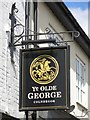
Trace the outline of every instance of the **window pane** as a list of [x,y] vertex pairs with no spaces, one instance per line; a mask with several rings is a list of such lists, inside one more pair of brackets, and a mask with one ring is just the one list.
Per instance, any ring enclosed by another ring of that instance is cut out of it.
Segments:
[[77,60],[76,58],[76,82],[77,96],[77,100],[82,103],[83,102],[83,98],[85,97],[83,97],[85,93],[84,90],[84,79],[85,71],[85,67],[83,66],[85,66],[82,61],[78,58]]
[[80,61],[76,60],[76,73],[80,72],[79,71],[79,62]]

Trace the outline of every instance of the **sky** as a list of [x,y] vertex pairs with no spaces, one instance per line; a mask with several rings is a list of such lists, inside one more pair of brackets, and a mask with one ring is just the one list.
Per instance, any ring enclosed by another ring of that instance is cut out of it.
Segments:
[[64,1],[66,5],[69,9],[73,15],[76,19],[77,21],[80,25],[87,35],[88,35],[88,25],[89,27],[88,22],[88,17],[89,19],[88,15],[89,16],[88,12],[89,14],[90,2],[87,1],[89,0],[64,0]]

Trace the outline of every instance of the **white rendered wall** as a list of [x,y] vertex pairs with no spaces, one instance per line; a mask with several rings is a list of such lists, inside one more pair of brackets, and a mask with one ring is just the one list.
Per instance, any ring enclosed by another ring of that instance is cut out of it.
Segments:
[[8,41],[9,39],[7,35],[6,31],[10,31],[10,22],[11,22],[9,18],[9,13],[11,13],[11,8],[13,3],[16,2],[16,7],[18,8],[19,12],[18,11],[18,16],[20,19],[20,20],[24,25],[24,3],[23,5],[22,0],[18,2],[13,0],[8,0],[10,1],[6,0],[6,1],[1,0],[0,3],[0,111],[4,113],[6,113],[12,116],[17,117],[23,117],[23,113],[22,115],[19,111],[19,56],[18,49],[15,50],[14,55],[14,59],[15,63],[13,63],[11,62],[10,49],[8,46]]
[[[88,110],[89,110],[88,107],[88,81],[89,78],[88,77],[89,71],[88,73],[89,69],[88,71],[89,66],[88,61],[89,59],[85,53],[76,42],[71,42],[73,43],[69,43],[70,47],[70,91],[71,95],[70,96],[70,101],[71,99],[70,105],[75,105],[75,108],[73,113],[70,114],[73,114],[75,116],[81,116],[85,114],[87,109]],[[39,3],[39,7],[38,12],[39,15],[38,20],[38,32],[45,32],[45,28],[49,26],[50,24],[56,31],[57,32],[67,31],[61,23],[57,19],[53,14],[49,8],[43,3]],[[85,76],[85,84],[84,88],[85,92],[85,99],[83,99],[83,104],[79,104],[75,102],[77,102],[76,97],[76,56],[78,56],[85,64],[85,71],[86,69]],[[71,38],[69,34],[65,34],[64,38],[66,39],[64,40],[71,40]],[[84,117],[88,117],[87,115]],[[84,112],[81,111],[85,110],[84,111]]]

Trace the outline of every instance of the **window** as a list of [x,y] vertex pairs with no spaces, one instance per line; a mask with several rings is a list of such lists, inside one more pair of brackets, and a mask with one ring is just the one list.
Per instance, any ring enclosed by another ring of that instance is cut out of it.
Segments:
[[85,65],[78,57],[76,60],[76,86],[77,94],[76,92],[77,96],[77,101],[81,103],[83,103],[83,99],[86,99],[84,98],[85,94],[84,88],[85,76]]
[[49,24],[49,28],[48,26],[45,30],[47,34],[46,38],[47,36],[47,39],[55,39],[57,43],[58,44],[54,44],[50,43],[49,46],[59,46],[66,45],[63,41],[63,34],[61,34],[57,33],[55,29]]

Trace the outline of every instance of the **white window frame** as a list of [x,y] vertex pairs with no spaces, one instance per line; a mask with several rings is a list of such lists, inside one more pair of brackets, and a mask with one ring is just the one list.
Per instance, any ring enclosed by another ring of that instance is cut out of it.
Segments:
[[[58,46],[67,45],[61,41],[63,41],[63,34],[61,35],[57,33],[55,29],[49,24],[49,25],[46,29],[47,37],[46,35],[47,39],[55,39],[57,43]],[[50,46],[57,46],[51,43],[49,45]],[[55,33],[56,33],[58,34],[54,34]],[[60,43],[61,42],[63,43]]]
[[85,89],[84,91],[85,83],[85,65],[83,61],[78,57],[76,57],[76,92],[77,90],[76,95],[77,102],[82,103],[80,104],[84,104],[83,101],[85,98]]

